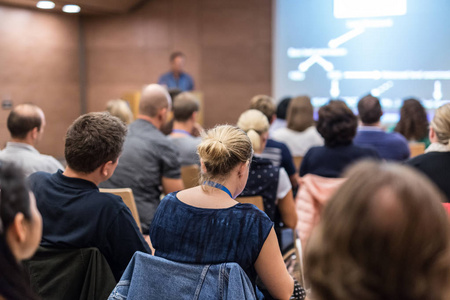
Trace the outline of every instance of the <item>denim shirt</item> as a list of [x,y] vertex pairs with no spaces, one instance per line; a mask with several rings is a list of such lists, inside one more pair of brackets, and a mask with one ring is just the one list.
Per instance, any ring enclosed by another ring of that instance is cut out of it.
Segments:
[[224,263],[216,265],[199,265],[178,263],[158,257],[153,256],[140,252],[136,252],[129,264],[118,284],[109,296],[108,300],[120,300],[131,299],[135,300],[162,299],[256,299],[252,285],[249,279],[237,263]]

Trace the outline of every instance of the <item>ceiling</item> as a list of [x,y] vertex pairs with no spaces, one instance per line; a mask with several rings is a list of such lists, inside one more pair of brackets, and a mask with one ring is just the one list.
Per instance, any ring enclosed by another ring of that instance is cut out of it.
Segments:
[[[148,0],[66,0],[62,1],[58,0],[52,0],[55,4],[55,8],[49,11],[61,12],[62,6],[66,4],[75,4],[81,6],[81,14],[113,14],[124,13],[128,12],[142,3]],[[8,5],[26,7],[36,9],[36,4],[39,0],[0,0],[0,5]]]

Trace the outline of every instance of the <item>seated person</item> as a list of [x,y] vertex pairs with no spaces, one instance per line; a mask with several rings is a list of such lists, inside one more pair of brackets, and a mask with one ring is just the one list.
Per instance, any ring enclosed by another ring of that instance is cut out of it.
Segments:
[[[271,139],[269,134],[262,156],[263,157],[271,160],[274,166],[280,167],[284,168],[289,176],[292,185],[295,191],[298,186],[298,178],[296,170],[291,153],[285,144]],[[275,105],[272,98],[268,96],[264,95],[257,95],[252,98],[250,104],[250,109],[255,109],[261,111],[266,117],[270,125],[276,120],[276,110]]]
[[28,275],[21,264],[21,261],[30,258],[38,248],[42,232],[42,218],[36,206],[35,198],[32,193],[28,191],[22,170],[10,163],[0,163],[0,187],[1,191],[0,204],[0,299],[37,299],[30,286]]
[[330,102],[319,109],[319,119],[317,125],[317,131],[321,134],[325,141],[325,146],[315,147],[311,148],[306,154],[302,161],[300,169],[300,177],[309,174],[313,174],[321,176],[334,178],[341,177],[341,173],[351,164],[359,160],[366,158],[379,158],[378,154],[374,149],[362,147],[354,145],[352,141],[356,133],[357,127],[357,118],[344,102],[336,100]]
[[376,149],[382,159],[394,161],[403,161],[409,158],[410,154],[409,146],[407,140],[400,134],[396,132],[390,133],[385,132],[381,125],[380,119],[383,114],[380,103],[378,98],[369,95],[362,98],[358,103],[358,111],[360,120],[362,124],[358,129],[357,133],[354,139],[355,145],[361,146],[372,147]]
[[142,92],[139,104],[139,113],[136,120],[128,126],[128,132],[118,166],[111,178],[99,186],[106,188],[131,188],[134,195],[143,233],[148,234],[149,225],[160,202],[160,198],[162,191],[166,194],[183,189],[183,183],[181,179],[179,156],[175,146],[170,139],[163,135],[159,129],[166,122],[168,113],[171,109],[171,100],[167,91],[161,86],[154,83],[145,87]]
[[107,111],[112,115],[117,117],[121,120],[127,125],[128,125],[133,121],[134,117],[132,112],[127,101],[120,99],[114,99],[116,100],[112,100],[108,101],[107,106]]
[[288,175],[284,169],[273,165],[271,161],[262,156],[268,137],[269,124],[264,114],[257,110],[251,109],[241,114],[237,124],[239,128],[246,132],[252,143],[254,153],[250,168],[249,178],[241,196],[263,196],[264,210],[269,217],[275,224],[276,229],[281,221],[286,227],[295,228],[297,222],[297,218],[291,186]]
[[289,105],[287,116],[287,128],[281,128],[273,132],[272,138],[287,145],[292,155],[296,157],[303,157],[310,148],[314,146],[319,146],[323,145],[323,140],[317,131],[314,125],[313,112],[314,111],[312,105],[308,96],[301,96],[292,99]]
[[176,96],[173,107],[173,119],[174,119],[172,132],[169,136],[178,151],[181,166],[185,166],[197,164],[198,165],[200,164],[197,152],[197,146],[201,141],[201,137],[194,137],[192,133],[195,127],[198,126],[197,119],[197,114],[199,110],[199,105],[198,101],[192,93],[184,92]]
[[450,299],[450,226],[448,216],[440,203],[443,197],[427,178],[410,168],[394,164],[370,162],[362,162],[352,167],[345,175],[348,179],[330,200],[322,213],[321,219],[308,244],[306,254],[306,268],[315,300],[322,300],[395,300],[404,299],[415,300],[432,299],[439,300]]
[[430,145],[430,141],[428,136],[429,132],[429,125],[427,115],[425,109],[422,105],[418,99],[411,98],[404,101],[402,106],[400,110],[400,118],[399,122],[395,125],[394,131],[399,133],[403,135],[410,143],[424,143],[426,148]]
[[426,150],[426,153],[415,157],[406,162],[409,165],[415,168],[427,176],[431,181],[435,183],[446,196],[445,202],[450,202],[450,185],[448,179],[450,175],[450,104],[446,104],[436,109],[434,117],[430,125],[430,132],[429,136],[432,143]]
[[[252,153],[251,141],[243,131],[233,126],[223,125],[210,130],[204,135],[202,143],[198,147],[201,164],[203,185],[169,194],[161,201],[150,229],[151,240],[156,256],[182,263],[203,264],[218,264],[226,262],[235,262],[240,265],[256,289],[256,280],[257,274],[275,299],[289,299],[294,290],[294,281],[288,273],[279,249],[272,222],[265,213],[250,204],[241,204],[234,200],[243,190],[247,181]],[[300,291],[304,296],[304,289]]]
[[113,173],[118,163],[127,130],[123,122],[106,112],[104,113],[92,113],[81,116],[70,126],[66,134],[65,145],[65,157],[68,165],[64,172],[60,170],[54,174],[39,172],[32,174],[29,178],[32,189],[36,197],[38,207],[42,214],[43,220],[43,233],[41,246],[59,248],[83,248],[94,247],[98,248],[108,262],[116,280],[119,280],[128,263],[135,252],[140,251],[151,253],[150,249],[139,230],[130,211],[119,196],[99,192],[98,184],[108,179]]
[[269,137],[272,137],[274,132],[279,129],[282,128],[286,128],[287,126],[287,120],[286,122],[287,116],[287,112],[290,102],[292,99],[292,97],[286,97],[282,99],[281,99],[278,104],[276,110],[276,118],[271,124],[271,126],[269,130]]
[[63,166],[52,156],[40,154],[35,147],[43,137],[45,127],[46,123],[43,111],[35,105],[29,104],[19,104],[10,113],[7,120],[7,126],[11,136],[11,141],[7,143],[6,148],[0,151],[0,160],[5,161],[13,162],[23,169],[25,177],[37,171],[55,172],[59,169],[63,169]]

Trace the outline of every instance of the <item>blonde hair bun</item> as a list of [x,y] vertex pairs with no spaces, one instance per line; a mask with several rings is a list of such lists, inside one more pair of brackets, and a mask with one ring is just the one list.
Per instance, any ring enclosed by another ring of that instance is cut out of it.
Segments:
[[250,139],[255,150],[255,151],[259,151],[261,147],[261,139],[260,135],[265,132],[269,131],[269,123],[266,116],[262,112],[254,109],[250,109],[242,113],[237,122],[238,127],[245,131]]
[[206,173],[202,175],[204,181],[218,177],[223,178],[227,177],[231,170],[240,162],[245,162],[250,160],[253,152],[251,142],[245,132],[234,126],[228,125],[219,125],[202,134],[202,141],[197,148],[199,156],[203,163],[206,169]]

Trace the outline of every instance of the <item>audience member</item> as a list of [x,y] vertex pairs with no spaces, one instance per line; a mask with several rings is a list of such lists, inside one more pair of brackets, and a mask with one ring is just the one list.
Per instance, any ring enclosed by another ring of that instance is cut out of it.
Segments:
[[247,183],[240,196],[262,196],[264,203],[264,211],[275,224],[276,229],[281,221],[286,227],[295,228],[297,221],[297,217],[289,178],[285,170],[281,167],[274,166],[270,160],[262,157],[263,152],[268,138],[269,123],[265,115],[259,111],[254,109],[250,109],[243,113],[238,120],[237,126],[245,132],[246,132],[251,141],[254,152],[253,158],[250,165],[250,171]]
[[179,158],[181,166],[200,164],[197,152],[197,145],[201,142],[201,138],[192,136],[192,132],[197,124],[197,114],[199,110],[199,102],[193,94],[188,92],[183,92],[176,97],[174,102],[173,109],[174,119],[172,132],[169,137],[176,147],[179,153]]
[[269,135],[271,138],[273,134],[277,129],[282,128],[286,128],[287,124],[286,117],[287,119],[287,113],[288,107],[292,98],[293,97],[286,97],[282,99],[281,99],[277,106],[276,111],[276,118],[271,125],[270,129],[269,130]]
[[117,117],[121,120],[126,124],[129,125],[133,120],[134,119],[133,114],[127,102],[121,99],[116,99],[114,100],[110,100],[107,104],[107,111],[112,115]]
[[[234,199],[240,194],[246,185],[252,153],[252,143],[243,131],[233,126],[226,125],[216,127],[204,134],[202,143],[197,147],[201,162],[203,185],[167,195],[161,202],[151,226],[150,235],[155,251],[155,255],[177,262],[200,264],[216,264],[226,262],[237,262],[246,273],[254,286],[258,275],[273,297],[279,299],[288,299],[294,290],[294,282],[286,270],[278,245],[272,222],[265,213],[250,204],[237,203]],[[304,296],[304,289],[300,291]]]
[[29,104],[22,104],[16,106],[10,113],[7,120],[7,126],[11,136],[11,142],[8,142],[5,149],[0,152],[0,160],[4,161],[13,162],[23,169],[26,176],[38,171],[55,172],[59,169],[63,169],[63,166],[54,158],[50,156],[41,154],[35,147],[42,138],[46,123],[43,111],[35,105]]
[[170,55],[170,66],[171,70],[160,77],[157,83],[164,86],[168,89],[178,89],[182,91],[190,91],[194,90],[194,82],[191,76],[184,71],[186,56],[181,52],[175,52]]
[[175,102],[175,98],[180,94],[183,92],[179,89],[175,88],[173,89],[168,89],[168,92],[172,103],[171,112],[169,112],[168,117],[164,124],[160,126],[160,131],[165,135],[170,135],[172,132],[174,119],[173,118],[173,106]]
[[363,162],[351,168],[345,175],[348,179],[331,199],[322,214],[321,221],[311,237],[306,254],[306,268],[314,298],[318,300],[397,300],[401,299],[418,300],[439,300],[450,299],[450,226],[448,217],[441,204],[442,196],[426,178],[406,167],[387,163]]
[[344,102],[337,100],[330,102],[319,109],[319,119],[317,125],[317,129],[325,141],[325,146],[312,147],[306,154],[302,161],[300,169],[300,177],[309,174],[313,174],[325,177],[335,178],[340,177],[345,168],[357,161],[364,158],[379,158],[378,153],[373,149],[354,145],[352,141],[355,136],[357,128],[357,118]]
[[131,188],[134,195],[143,233],[148,235],[148,229],[160,200],[161,192],[160,185],[166,194],[183,189],[183,184],[180,178],[180,165],[175,145],[158,130],[166,122],[168,112],[171,108],[171,100],[166,90],[161,85],[151,84],[143,89],[139,106],[139,114],[136,121],[130,124],[128,134],[126,138],[119,164],[113,176],[100,187],[113,188]]
[[381,158],[394,161],[402,161],[408,159],[410,155],[410,152],[407,140],[400,134],[395,132],[393,133],[386,133],[381,126],[380,119],[383,113],[380,104],[379,99],[369,95],[367,95],[360,100],[358,104],[358,111],[360,120],[362,124],[358,130],[354,142],[356,145],[373,147],[377,150]]
[[432,144],[426,149],[426,153],[413,158],[406,163],[425,174],[431,181],[435,183],[446,196],[446,202],[450,202],[450,184],[447,176],[450,176],[450,104],[446,104],[435,110],[435,115],[430,125],[429,137]]
[[285,143],[293,156],[298,156],[303,157],[310,148],[314,146],[319,146],[323,145],[323,140],[317,131],[314,125],[313,112],[313,108],[311,104],[309,96],[301,96],[292,99],[289,105],[287,116],[287,128],[281,128],[274,132],[272,137],[276,140]]
[[125,138],[127,128],[121,120],[105,112],[87,114],[80,117],[70,126],[66,134],[65,147],[65,157],[68,165],[64,172],[60,170],[54,174],[39,172],[32,174],[29,179],[43,218],[43,233],[41,245],[45,247],[68,248],[82,248],[97,247],[107,260],[116,279],[119,280],[128,263],[135,252],[140,251],[150,253],[150,249],[139,230],[130,211],[119,196],[100,192],[97,186],[101,182],[105,181],[114,173]]
[[430,144],[430,141],[428,137],[429,126],[426,112],[424,108],[420,102],[417,99],[411,98],[404,101],[400,111],[400,119],[396,126],[395,125],[394,131],[399,133],[403,135],[409,142],[419,142],[424,143],[427,148]]
[[29,279],[26,272],[21,264],[22,260],[30,258],[34,253],[38,247],[42,233],[42,218],[36,206],[36,202],[33,194],[29,192],[25,182],[25,178],[22,170],[10,163],[0,163],[0,299],[37,299],[30,286]]
[[[295,191],[298,185],[297,181],[298,179],[295,166],[293,162],[292,156],[288,148],[285,144],[276,141],[270,138],[270,133],[263,152],[261,155],[264,158],[270,159],[275,167],[279,167],[280,166],[285,169],[290,178],[291,184],[294,188]],[[266,117],[270,125],[276,120],[276,108],[273,100],[271,97],[264,95],[257,95],[252,98],[250,104],[250,109],[255,109],[261,111]]]

